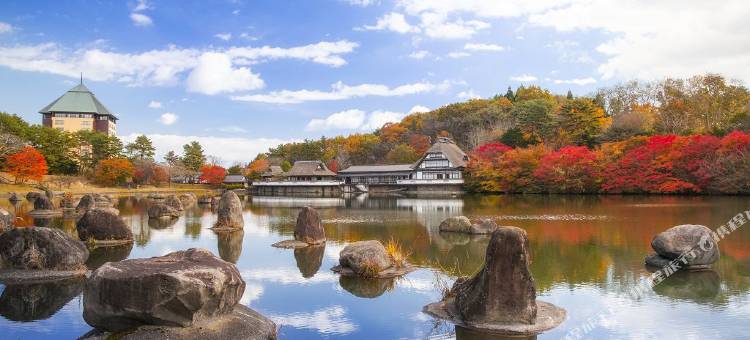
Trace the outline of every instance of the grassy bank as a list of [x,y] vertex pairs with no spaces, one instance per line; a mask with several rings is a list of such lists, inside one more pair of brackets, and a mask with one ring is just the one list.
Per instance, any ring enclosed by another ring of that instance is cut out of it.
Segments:
[[[215,189],[206,185],[178,184],[173,184],[170,186],[144,186],[137,188],[107,187],[102,187],[89,184],[79,184],[68,187],[58,187],[52,184],[50,189],[57,192],[70,192],[73,194],[98,193],[111,194],[121,194],[125,195],[139,193],[164,192],[194,192],[211,191]],[[29,192],[40,192],[40,190],[28,184],[0,184],[0,197],[7,197],[12,191],[20,195],[24,195]]]

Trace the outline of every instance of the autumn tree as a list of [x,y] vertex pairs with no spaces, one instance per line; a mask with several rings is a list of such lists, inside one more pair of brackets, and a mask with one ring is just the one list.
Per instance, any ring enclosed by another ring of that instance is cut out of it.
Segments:
[[411,146],[404,144],[398,144],[389,152],[386,157],[386,161],[391,164],[397,164],[412,163],[418,160],[420,156]]
[[19,152],[8,155],[5,162],[4,170],[14,176],[16,183],[23,183],[27,180],[31,179],[32,180],[41,181],[48,170],[47,164],[43,156],[37,150],[30,146],[23,147]]
[[289,161],[285,160],[281,163],[281,165],[282,171],[287,172],[292,168],[292,164]]
[[416,153],[421,155],[427,152],[427,151],[431,146],[431,141],[429,137],[424,135],[417,134],[413,134],[409,137],[408,142],[409,146],[413,148]]
[[597,107],[591,98],[577,98],[568,101],[560,107],[557,113],[558,122],[556,137],[558,146],[562,146],[570,144],[592,146],[596,143],[597,139],[605,130],[609,126],[611,119],[605,115],[603,108]]
[[601,162],[597,158],[595,152],[584,146],[568,146],[555,151],[545,154],[541,159],[538,166],[534,172],[534,177],[538,179],[543,191],[553,193],[593,193],[598,192],[602,181],[601,176]]
[[106,159],[99,161],[95,168],[94,174],[94,178],[97,183],[107,186],[121,185],[126,183],[134,176],[135,170],[134,166],[128,159],[122,158],[114,158],[112,159]]
[[223,167],[213,164],[215,165],[205,165],[200,168],[200,179],[202,182],[204,181],[212,185],[217,185],[221,184],[226,176],[226,171]]

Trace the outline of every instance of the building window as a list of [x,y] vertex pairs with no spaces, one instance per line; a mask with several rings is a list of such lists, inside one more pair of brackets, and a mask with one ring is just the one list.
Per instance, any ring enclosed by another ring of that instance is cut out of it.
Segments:
[[98,116],[97,119],[100,120],[108,120],[108,117],[106,116]]

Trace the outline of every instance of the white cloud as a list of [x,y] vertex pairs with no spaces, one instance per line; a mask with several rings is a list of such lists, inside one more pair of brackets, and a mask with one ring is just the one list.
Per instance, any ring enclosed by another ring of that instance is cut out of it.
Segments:
[[360,97],[373,96],[389,97],[392,96],[400,96],[430,92],[447,88],[450,85],[446,82],[439,84],[433,84],[428,82],[424,82],[402,85],[392,88],[385,85],[375,84],[363,84],[351,86],[339,82],[332,84],[330,91],[310,90],[299,90],[295,91],[287,90],[275,91],[265,94],[234,96],[231,99],[239,101],[257,102],[279,104],[292,104],[310,101],[326,101],[341,100]]
[[136,5],[133,10],[135,12],[137,12],[147,10],[152,8],[149,3],[145,0],[138,0],[138,1]]
[[418,27],[413,26],[407,22],[404,15],[400,13],[389,13],[379,18],[378,19],[376,25],[366,25],[361,28],[364,30],[386,30],[403,34],[406,33],[416,33],[420,31]]
[[418,51],[413,52],[408,56],[411,58],[420,60],[430,56],[430,52],[429,52],[425,50],[420,50]]
[[207,128],[206,131],[217,131],[227,133],[245,133],[249,132],[245,129],[237,126],[222,126],[224,127],[214,128]]
[[[200,62],[206,53],[222,53],[228,55],[233,65],[246,65],[284,58],[309,61],[335,67],[346,63],[342,55],[353,51],[359,45],[345,40],[333,42],[325,42],[288,48],[272,47],[235,47],[228,49],[213,49],[209,50],[183,49],[172,46],[158,50],[152,50],[139,53],[123,53],[104,50],[100,48],[86,48],[70,50],[53,43],[47,43],[32,45],[0,46],[0,66],[4,66],[15,70],[55,74],[77,79],[82,71],[90,79],[96,81],[116,81],[132,86],[172,86],[183,83],[183,75],[199,66],[211,67]],[[233,67],[232,75],[244,77],[247,82],[252,79],[252,74]],[[231,84],[234,89],[237,84]]]
[[584,50],[580,48],[580,44],[576,41],[568,40],[560,40],[547,44],[546,46],[553,49],[557,51],[560,56],[560,60],[564,62],[579,63],[591,63],[594,61],[589,52]]
[[533,82],[538,80],[538,78],[532,75],[528,74],[522,74],[522,75],[510,77],[510,80],[520,82]]
[[376,110],[368,114],[365,111],[357,109],[351,109],[332,114],[323,119],[312,119],[306,127],[306,131],[342,130],[367,130],[369,131],[377,129],[387,123],[398,122],[406,116],[406,114],[397,112]]
[[503,51],[505,48],[502,46],[494,44],[474,43],[468,43],[464,45],[464,49],[470,51]]
[[9,24],[4,22],[0,22],[0,34],[5,33],[13,32],[14,28],[13,26]]
[[337,305],[328,307],[309,313],[298,312],[289,314],[279,315],[272,314],[268,317],[280,325],[296,328],[311,329],[315,330],[322,334],[345,335],[356,331],[358,327],[350,320],[346,316],[346,308]]
[[164,125],[171,125],[175,123],[178,119],[178,115],[175,114],[170,112],[165,112],[167,113],[162,114],[159,119],[159,122]]
[[230,33],[218,33],[213,36],[219,39],[224,41],[228,41],[232,38],[232,34]]
[[150,26],[154,23],[153,22],[152,19],[148,16],[141,13],[131,13],[130,15],[130,19],[131,19],[134,25],[143,27]]
[[470,53],[459,51],[453,51],[455,52],[450,52],[448,55],[448,57],[456,59],[461,58],[467,57],[471,55]]
[[252,73],[249,67],[233,68],[231,60],[228,54],[212,52],[206,52],[200,57],[198,66],[193,69],[187,79],[187,90],[191,92],[195,92],[212,95],[224,92],[233,92],[258,89],[264,87],[264,81],[256,74]]
[[341,55],[350,53],[359,46],[357,43],[344,40],[334,42],[324,42],[289,48],[283,48],[266,46],[254,48],[250,47],[243,47],[231,48],[225,52],[233,58],[238,60],[238,64],[243,60],[251,61],[255,62],[265,60],[271,60],[285,58],[304,60],[335,67],[341,66],[347,63]]
[[308,131],[317,131],[335,129],[357,129],[364,123],[366,114],[364,111],[356,109],[351,109],[331,114],[324,119],[313,119],[307,124],[306,129]]
[[469,91],[463,91],[458,94],[457,97],[464,100],[482,98],[472,89],[467,90]]
[[[246,162],[250,160],[259,153],[265,152],[271,147],[284,143],[293,142],[290,140],[285,140],[273,138],[252,138],[230,137],[199,136],[189,135],[154,134],[146,134],[147,138],[151,139],[156,149],[156,159],[162,159],[165,154],[169,151],[174,151],[180,154],[183,149],[182,146],[192,141],[198,141],[203,147],[206,154],[217,155],[221,155],[222,160],[224,165],[229,165],[235,162]],[[124,142],[130,142],[143,133],[135,132],[126,136],[121,136]]]
[[151,100],[148,105],[148,107],[153,109],[157,109],[162,107],[162,103],[158,101],[152,100]]
[[427,112],[432,111],[427,107],[419,105],[415,105],[409,110],[409,114],[421,112]]
[[591,84],[593,84],[597,82],[595,78],[590,77],[586,77],[588,78],[584,78],[562,79],[555,79],[551,80],[556,84],[571,84],[581,86]]
[[351,5],[363,7],[366,7],[375,4],[379,2],[378,0],[342,0],[344,1]]

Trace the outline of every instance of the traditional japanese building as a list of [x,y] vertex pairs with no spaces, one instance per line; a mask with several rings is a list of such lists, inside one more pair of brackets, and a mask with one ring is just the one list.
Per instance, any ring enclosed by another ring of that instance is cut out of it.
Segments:
[[341,191],[341,181],[337,178],[336,173],[329,170],[323,162],[319,161],[297,161],[288,172],[278,173],[265,177],[263,181],[254,182],[250,192],[255,195],[271,195],[310,196],[333,196],[340,195]]
[[113,113],[106,108],[84,84],[82,80],[80,84],[73,88],[51,103],[38,112],[43,115],[42,123],[46,127],[55,128],[62,131],[71,132],[86,130],[97,131],[112,136],[116,135],[116,123],[118,119]]

